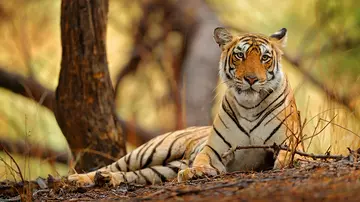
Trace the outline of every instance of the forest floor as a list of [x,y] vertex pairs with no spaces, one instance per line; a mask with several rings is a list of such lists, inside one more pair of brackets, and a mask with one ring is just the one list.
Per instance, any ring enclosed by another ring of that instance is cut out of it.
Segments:
[[247,173],[241,172],[231,173],[213,178],[201,179],[185,183],[169,182],[159,185],[139,186],[141,185],[129,185],[123,184],[116,188],[110,187],[92,187],[82,188],[68,183],[64,180],[56,180],[50,176],[47,180],[39,178],[33,182],[20,183],[6,182],[0,183],[0,201],[16,201],[22,198],[24,202],[29,200],[38,201],[97,201],[102,200],[106,201],[110,200],[143,201],[172,201],[176,200],[183,201],[260,201],[307,201],[311,202],[316,201],[360,201],[360,162],[355,163],[345,160],[335,162],[313,161],[302,161],[294,168],[275,171],[257,172]]

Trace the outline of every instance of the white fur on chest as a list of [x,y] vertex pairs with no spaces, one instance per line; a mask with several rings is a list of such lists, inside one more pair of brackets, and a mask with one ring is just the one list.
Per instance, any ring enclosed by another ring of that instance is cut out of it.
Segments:
[[[232,143],[232,147],[241,146],[247,146],[251,145],[256,146],[265,145],[271,145],[275,143],[280,144],[286,139],[286,126],[281,126],[281,121],[276,116],[289,104],[285,101],[286,94],[282,93],[287,89],[283,87],[267,97],[259,106],[252,109],[246,109],[236,104],[233,99],[231,105],[235,108],[238,122],[246,131],[248,135],[241,133],[236,125],[232,123],[228,120],[230,127],[227,129],[222,128],[226,138]],[[244,170],[252,170],[261,167],[265,162],[269,156],[269,152],[262,149],[247,149],[236,151],[233,160],[226,165],[226,169],[229,171]],[[253,103],[260,103],[260,98]],[[244,104],[245,106],[252,106]],[[271,135],[270,139],[267,138]],[[279,128],[275,130],[278,126]]]

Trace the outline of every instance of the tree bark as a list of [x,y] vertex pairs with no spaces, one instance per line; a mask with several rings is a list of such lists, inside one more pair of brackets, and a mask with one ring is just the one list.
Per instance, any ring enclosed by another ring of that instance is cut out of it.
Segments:
[[[73,156],[77,160],[75,168],[78,172],[96,169],[112,162],[114,158],[119,158],[126,154],[124,137],[114,111],[114,93],[108,69],[105,41],[106,41],[106,31],[108,7],[108,0],[62,0],[61,9],[61,41],[63,49],[59,82],[56,92],[56,118],[58,123],[70,146]],[[98,154],[101,150],[102,154]]]
[[197,28],[192,35],[191,43],[188,49],[183,66],[183,79],[185,91],[186,115],[186,126],[191,126],[208,125],[212,123],[212,119],[211,114],[215,92],[214,89],[216,88],[218,77],[218,63],[220,55],[220,49],[213,40],[212,34],[214,29],[221,25],[215,14],[208,6],[204,0],[198,0],[196,1],[192,1],[188,4],[195,8],[196,8]]

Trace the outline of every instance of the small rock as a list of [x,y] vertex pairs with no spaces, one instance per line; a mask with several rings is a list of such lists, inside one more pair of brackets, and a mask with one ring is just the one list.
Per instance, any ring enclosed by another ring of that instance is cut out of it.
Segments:
[[46,181],[42,178],[40,177],[39,176],[36,180],[37,183],[41,189],[47,189],[48,187]]

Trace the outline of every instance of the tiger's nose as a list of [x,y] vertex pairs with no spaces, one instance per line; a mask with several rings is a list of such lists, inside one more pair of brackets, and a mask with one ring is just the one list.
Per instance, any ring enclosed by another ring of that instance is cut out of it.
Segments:
[[245,76],[244,79],[244,80],[250,84],[251,85],[252,85],[259,80],[258,79],[256,76],[252,75],[247,75],[249,76]]

